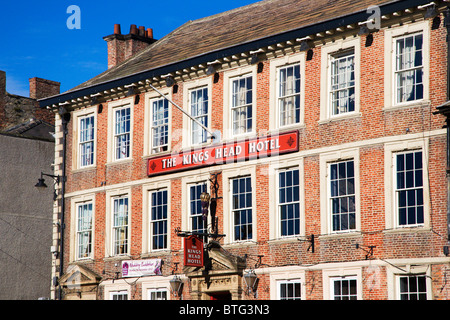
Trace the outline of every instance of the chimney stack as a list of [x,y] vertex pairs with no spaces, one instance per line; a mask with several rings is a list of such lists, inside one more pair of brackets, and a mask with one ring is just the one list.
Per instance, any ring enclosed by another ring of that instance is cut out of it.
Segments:
[[29,94],[30,98],[37,100],[48,97],[60,94],[60,82],[53,81],[35,77],[29,79]]
[[125,35],[121,34],[121,29],[120,24],[114,24],[114,34],[102,38],[107,42],[108,50],[108,69],[109,69],[121,63],[157,40],[153,38],[153,32],[151,28],[145,29],[144,25],[138,28],[135,24],[131,24],[129,34]]

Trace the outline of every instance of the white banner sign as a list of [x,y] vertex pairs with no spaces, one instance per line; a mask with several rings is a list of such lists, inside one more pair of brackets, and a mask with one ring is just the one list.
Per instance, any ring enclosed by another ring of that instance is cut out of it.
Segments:
[[148,259],[146,260],[132,260],[122,261],[122,277],[135,277],[149,275],[161,275],[161,259]]

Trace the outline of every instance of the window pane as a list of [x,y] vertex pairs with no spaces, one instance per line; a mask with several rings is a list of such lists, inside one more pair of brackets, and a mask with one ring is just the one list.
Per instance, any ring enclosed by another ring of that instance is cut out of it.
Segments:
[[329,181],[330,189],[330,203],[332,215],[332,231],[341,231],[352,230],[356,228],[355,221],[355,197],[354,164],[353,160],[348,160],[335,163],[329,165],[330,169],[330,177]]

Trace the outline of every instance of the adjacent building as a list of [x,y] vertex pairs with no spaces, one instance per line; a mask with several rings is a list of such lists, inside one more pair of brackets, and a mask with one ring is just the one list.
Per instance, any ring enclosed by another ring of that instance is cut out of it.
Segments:
[[[153,39],[152,30],[132,25],[126,36],[116,24],[113,34],[106,37],[108,49],[108,70],[67,92],[40,100],[41,107],[53,110],[56,118],[55,175],[60,177],[54,217],[54,245],[59,250],[53,262],[53,299],[299,299],[310,300],[333,299],[450,299],[450,289],[447,279],[450,275],[447,174],[448,139],[443,109],[448,99],[448,31],[450,10],[443,1],[332,1],[266,0],[219,14],[188,22],[161,39]],[[254,288],[246,285],[251,278],[257,277]],[[183,285],[178,291],[170,286],[178,282]]]
[[2,172],[2,177],[0,185],[0,271],[0,300],[36,300],[40,298],[49,299],[51,294],[51,272],[52,254],[50,250],[52,242],[52,227],[53,189],[51,183],[45,191],[39,192],[35,187],[42,172],[52,175],[55,145],[54,138],[54,117],[53,112],[38,107],[37,99],[59,94],[60,83],[35,77],[29,80],[30,84],[30,97],[24,97],[6,92],[6,73],[0,70],[0,149],[0,164]]

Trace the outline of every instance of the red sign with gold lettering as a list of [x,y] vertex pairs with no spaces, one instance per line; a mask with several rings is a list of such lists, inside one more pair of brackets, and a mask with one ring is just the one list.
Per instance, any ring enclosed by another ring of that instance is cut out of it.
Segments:
[[283,133],[233,142],[215,144],[208,146],[178,153],[174,153],[148,159],[148,176],[174,172],[184,170],[192,169],[200,167],[221,164],[232,163],[278,155],[298,151],[299,145],[299,131],[291,131]]
[[196,235],[191,235],[191,236],[184,238],[184,265],[194,267],[203,267],[203,243]]

